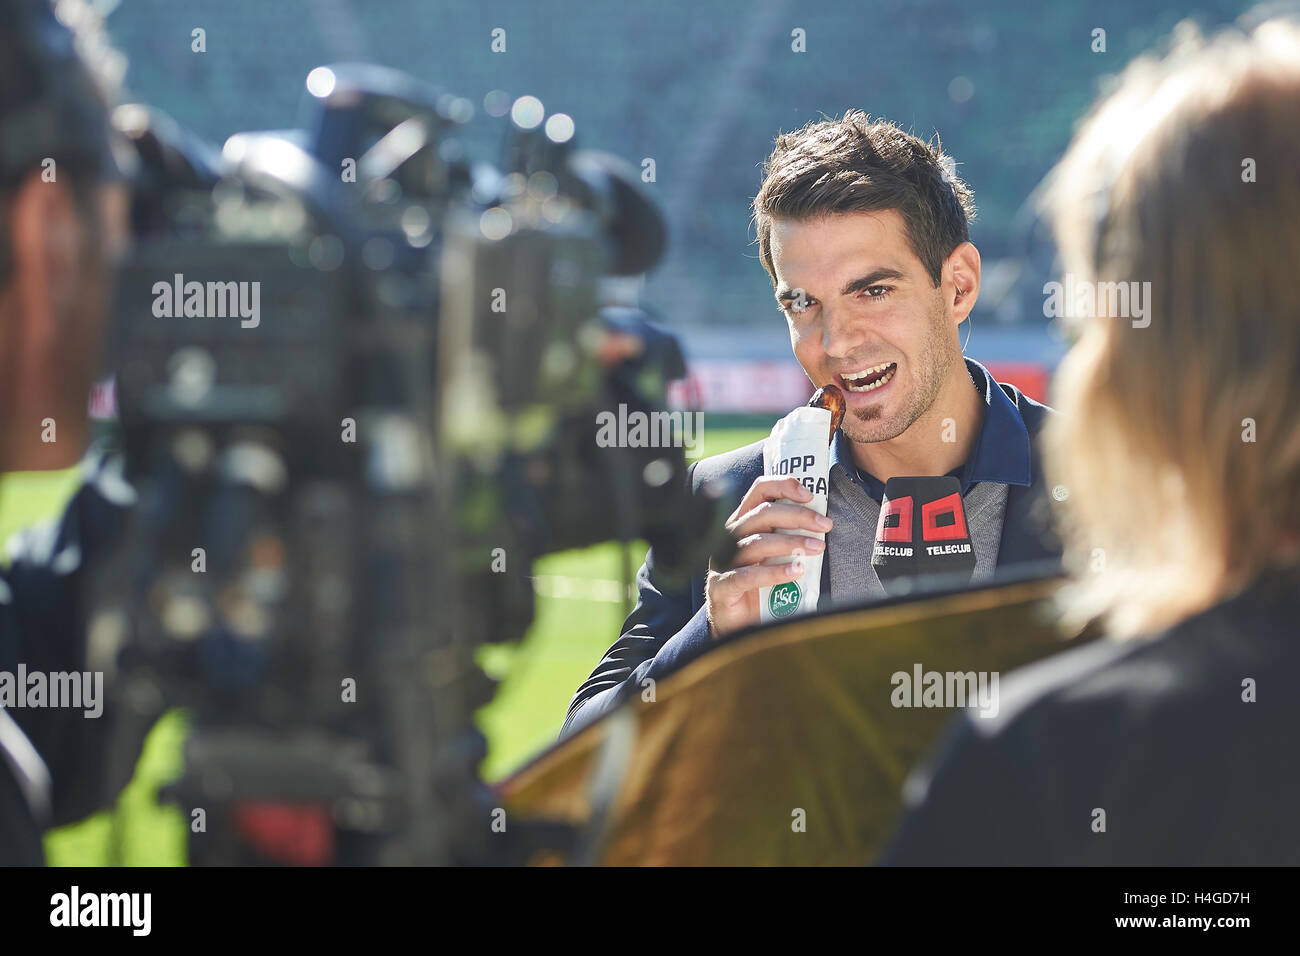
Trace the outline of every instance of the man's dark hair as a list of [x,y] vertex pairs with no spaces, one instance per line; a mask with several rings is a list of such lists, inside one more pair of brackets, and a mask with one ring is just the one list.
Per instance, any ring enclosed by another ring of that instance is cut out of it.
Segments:
[[937,135],[930,145],[887,120],[871,118],[861,110],[849,110],[840,118],[809,123],[797,131],[779,134],[763,169],[763,183],[753,205],[761,261],[775,285],[776,278],[771,255],[771,231],[773,219],[805,220],[826,214],[897,209],[904,220],[911,245],[937,287],[941,281],[942,264],[953,249],[969,239],[968,224],[975,216],[972,190],[956,176],[952,159],[943,154]]

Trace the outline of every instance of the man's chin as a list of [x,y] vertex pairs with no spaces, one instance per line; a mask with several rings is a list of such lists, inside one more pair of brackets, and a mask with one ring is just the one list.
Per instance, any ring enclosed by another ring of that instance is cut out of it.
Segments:
[[841,429],[847,438],[853,442],[872,443],[892,440],[905,432],[909,424],[898,416],[885,417],[883,408],[879,406],[871,406],[863,409],[850,409],[842,424]]

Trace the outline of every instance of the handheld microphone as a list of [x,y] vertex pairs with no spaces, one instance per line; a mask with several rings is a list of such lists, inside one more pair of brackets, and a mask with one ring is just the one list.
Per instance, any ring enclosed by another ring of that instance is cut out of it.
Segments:
[[950,476],[938,477],[897,477],[887,480],[875,540],[872,563],[887,595],[907,594],[937,577],[947,578],[948,582],[969,581],[975,568],[975,557],[964,513],[959,480]]

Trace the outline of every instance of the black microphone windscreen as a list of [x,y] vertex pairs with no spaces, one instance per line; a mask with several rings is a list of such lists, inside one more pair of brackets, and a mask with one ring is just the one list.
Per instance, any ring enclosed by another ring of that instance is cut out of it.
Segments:
[[631,276],[649,271],[660,261],[667,247],[667,225],[660,211],[639,185],[637,171],[630,163],[612,154],[591,150],[576,152],[570,159],[570,169],[602,195],[609,204],[607,228],[614,244],[614,258],[609,268],[611,275]]
[[951,476],[937,477],[894,477],[887,481],[876,533],[872,563],[886,592],[892,595],[912,590],[919,579],[935,576],[971,578],[975,565],[975,557],[964,512],[959,481]]

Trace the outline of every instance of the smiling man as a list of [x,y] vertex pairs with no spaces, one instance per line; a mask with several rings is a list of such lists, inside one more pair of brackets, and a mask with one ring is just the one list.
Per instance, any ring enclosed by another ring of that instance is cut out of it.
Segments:
[[759,252],[788,325],[793,352],[814,387],[835,383],[846,392],[848,411],[832,443],[827,517],[802,505],[812,497],[795,479],[763,476],[763,441],[696,463],[689,474],[695,494],[720,481],[746,491],[726,523],[738,550],[729,568],[701,568],[685,593],[662,587],[652,549],[638,573],[638,602],[616,642],[571,702],[564,733],[570,733],[730,633],[759,622],[758,589],[799,577],[797,564],[765,565],[763,560],[791,554],[791,538],[778,529],[827,531],[825,544],[811,536],[801,543],[808,552],[824,551],[821,607],[861,603],[886,594],[870,561],[885,483],[895,476],[953,476],[959,480],[976,560],[973,580],[988,581],[999,567],[1036,562],[1052,567],[1060,560],[1061,547],[1047,528],[1043,481],[1036,459],[1035,437],[1049,411],[963,355],[959,332],[979,297],[981,260],[967,229],[974,210],[971,190],[955,176],[952,159],[898,127],[855,110],[778,137],[754,205]]

